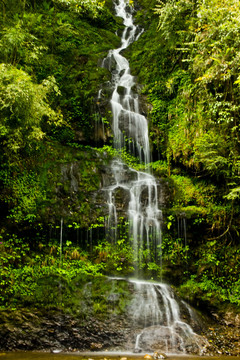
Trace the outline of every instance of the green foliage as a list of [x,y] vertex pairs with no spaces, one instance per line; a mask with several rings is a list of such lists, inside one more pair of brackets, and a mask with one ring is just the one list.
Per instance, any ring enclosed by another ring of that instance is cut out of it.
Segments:
[[[190,277],[192,278],[185,283],[185,284],[180,287],[180,295],[186,297],[190,301],[195,304],[201,305],[204,304],[209,303],[213,306],[218,306],[219,301],[224,303],[229,302],[238,306],[240,305],[240,287],[239,280],[231,283],[226,280],[228,278],[222,279],[223,283],[219,284],[219,282],[214,279],[204,276],[199,282],[194,275]],[[228,287],[226,288],[223,284],[228,282]]]
[[133,272],[134,269],[132,265],[133,263],[133,256],[132,249],[131,245],[127,241],[127,239],[119,239],[116,244],[112,244],[108,242],[102,242],[95,246],[94,250],[96,259],[95,260],[96,263],[106,263],[106,272],[112,274],[116,274],[127,275]]
[[106,1],[92,0],[53,0],[57,3],[63,4],[70,8],[71,9],[82,15],[86,14],[92,18],[96,18],[101,10],[103,9],[105,2]]
[[90,156],[79,155],[81,159],[87,158],[79,179],[82,187],[79,191],[79,197],[77,200],[71,189],[70,179],[62,186],[60,158],[64,162],[76,161],[70,150],[60,150],[59,143],[80,149],[77,154],[91,152],[85,144],[93,141],[95,121],[91,113],[95,113],[94,101],[100,81],[106,76],[106,71],[98,66],[98,60],[106,55],[107,50],[113,47],[113,43],[118,43],[119,39],[110,29],[116,30],[118,25],[103,2],[78,1],[66,2],[56,1],[53,8],[53,2],[25,1],[12,0],[3,5],[3,16],[0,23],[1,38],[0,43],[0,103],[1,113],[0,120],[1,168],[0,172],[1,202],[4,206],[8,224],[20,225],[24,222],[24,228],[34,226],[35,221],[53,222],[66,211],[73,214],[71,221],[77,221],[83,226],[88,226],[91,207],[85,200],[85,195],[99,187],[99,176],[96,164]]
[[155,172],[159,177],[166,176],[168,173],[168,166],[167,162],[162,160],[158,160],[158,161],[153,162],[149,164],[149,167],[154,170],[154,174]]
[[37,84],[33,83],[31,78],[27,73],[12,66],[0,64],[0,102],[1,114],[0,118],[1,124],[1,136],[0,140],[8,156],[11,157],[20,150],[26,148],[30,143],[33,145],[42,140],[45,135],[41,128],[41,123],[43,119],[47,122],[59,125],[62,121],[61,113],[53,110],[49,104],[47,98],[48,94],[53,93],[59,95],[59,90],[56,84],[54,77],[50,77],[42,82],[42,84]]
[[130,295],[125,281],[121,282],[116,282],[102,276],[106,268],[106,264],[90,260],[87,253],[73,246],[70,241],[66,242],[63,251],[62,262],[60,262],[60,249],[58,244],[38,244],[41,252],[32,250],[26,242],[14,235],[1,238],[0,245],[1,254],[0,258],[1,272],[0,283],[1,287],[0,304],[0,308],[8,308],[15,309],[21,307],[44,309],[61,309],[67,312],[77,313],[79,317],[85,318],[89,316],[94,316],[99,317],[122,313],[126,307]]
[[[117,230],[119,237],[114,245],[103,240],[105,235],[101,233],[105,223],[99,204],[91,195],[99,190],[101,182],[100,172],[104,165],[117,155],[131,167],[142,170],[139,162],[124,149],[120,154],[109,145],[96,150],[96,114],[98,106],[104,108],[101,118],[110,134],[110,113],[105,104],[95,104],[100,84],[109,80],[110,74],[99,66],[107,51],[119,45],[119,38],[114,33],[122,29],[122,23],[109,12],[111,1],[67,0],[40,1],[36,0],[3,1],[0,23],[0,145],[0,177],[3,238],[0,242],[1,288],[1,305],[9,307],[28,306],[61,307],[65,304],[79,306],[79,299],[70,300],[73,291],[81,298],[85,291],[78,292],[77,283],[87,284],[90,277],[108,273],[128,275],[134,271],[133,267],[137,262],[144,275],[160,277],[162,272],[161,266],[152,260],[151,249],[141,247],[132,252],[132,246],[128,242],[128,224],[122,222]],[[154,155],[160,154],[161,159],[148,165],[157,176],[166,177],[172,191],[171,210],[165,209],[165,230],[160,251],[166,264],[164,271],[169,276],[181,269],[182,292],[193,291],[192,301],[201,299],[216,303],[218,299],[239,305],[239,175],[239,2],[235,0],[172,1],[138,0],[140,7],[135,18],[146,31],[126,52],[130,59],[134,74],[144,86],[142,92],[151,104],[149,108],[150,133]],[[68,232],[89,229],[93,235],[93,243],[85,246],[95,248],[92,257],[75,244],[70,235],[63,247],[63,262],[59,260],[60,250],[58,243],[42,245],[37,249],[39,237],[33,229],[51,226],[54,230],[63,217]],[[108,308],[109,285],[101,277],[92,288],[94,299],[84,299],[91,306],[94,314],[103,315]],[[190,236],[186,240],[177,233],[178,219],[187,220]],[[112,311],[119,311],[126,305],[123,288],[117,308],[111,303]],[[6,235],[12,227],[23,235]],[[104,299],[98,291],[103,286],[107,293]],[[194,275],[186,282],[189,272]],[[182,277],[182,268],[187,269]]]
[[[109,158],[115,158],[113,157],[120,158],[123,160],[124,164],[125,163],[130,167],[137,170],[144,170],[145,168],[145,164],[141,164],[139,163],[139,159],[128,153],[127,149],[125,148],[120,149],[116,149],[109,145],[105,145],[101,148],[96,148],[97,151],[101,154],[107,154]],[[147,165],[150,166],[151,166],[151,164]]]
[[31,22],[31,26],[37,26],[41,21],[41,16],[38,17],[33,15],[25,15],[22,20],[18,20],[15,25],[9,27],[6,25],[2,32],[2,37],[0,41],[0,58],[2,62],[11,64],[15,66],[19,63],[27,63],[33,65],[37,63],[43,59],[44,53],[46,53],[47,47],[40,44],[39,39],[26,29],[26,23]]
[[178,204],[186,205],[190,203],[194,204],[194,202],[200,204],[204,205],[204,200],[200,190],[199,187],[201,186],[194,184],[193,180],[189,177],[184,176],[180,175],[172,175],[171,178],[173,180],[175,192],[175,197],[174,201],[177,205]]
[[13,179],[9,179],[7,186],[12,187],[12,194],[8,198],[8,203],[12,206],[9,217],[14,219],[15,223],[20,223],[23,221],[33,222],[36,220],[38,208],[38,204],[43,204],[46,200],[46,193],[41,187],[39,180],[35,173],[31,172],[27,172],[23,171],[23,172]]
[[176,2],[175,0],[165,2],[158,0],[155,11],[159,16],[159,24],[158,29],[162,34],[165,40],[168,41],[168,46],[171,48],[177,45],[182,45],[182,42],[186,40],[186,31],[188,27],[188,21],[185,20],[189,18],[189,16],[193,15],[194,9],[194,3],[190,1],[185,1],[181,0]]
[[164,176],[171,175],[170,187],[173,191],[171,215],[185,213],[186,217],[193,220],[193,227],[201,220],[201,234],[207,238],[216,236],[233,237],[235,242],[239,242],[238,228],[239,224],[239,138],[238,134],[239,122],[239,83],[238,79],[239,35],[239,2],[234,0],[221,2],[217,0],[196,1],[156,1],[155,13],[142,1],[138,19],[143,23],[141,16],[144,12],[145,19],[151,16],[151,22],[145,21],[145,31],[128,52],[132,67],[143,85],[142,91],[151,105],[149,113],[150,121],[150,133],[155,157],[160,156],[161,161],[166,163],[165,170],[158,169],[158,162],[153,167],[157,174]]
[[162,250],[163,264],[179,265],[183,267],[188,263],[190,259],[189,247],[190,246],[185,244],[185,239],[179,238],[178,238],[174,240],[164,235],[161,246]]
[[[172,101],[171,112],[172,112],[168,131],[169,149],[175,161],[179,159],[183,164],[189,167],[194,166],[197,170],[203,168],[210,174],[222,179],[235,176],[235,165],[238,160],[238,154],[232,149],[234,145],[232,135],[238,125],[236,121],[239,112],[238,97],[234,83],[234,79],[236,72],[235,60],[237,55],[238,43],[237,27],[239,12],[239,5],[234,1],[222,4],[217,1],[200,2],[197,6],[192,2],[168,2],[165,6],[162,2],[157,12],[159,16],[159,31],[165,39],[170,38],[175,48],[176,56],[178,51],[181,57],[180,67],[184,69],[186,63],[188,67],[189,81],[179,84],[174,89],[171,84],[171,90],[177,101]],[[175,70],[166,84],[168,86],[176,76]],[[216,12],[212,13],[212,8],[217,8]],[[230,17],[233,22],[233,27],[230,23]],[[172,23],[168,22],[171,17]],[[184,13],[185,17],[180,16]]]
[[6,237],[0,237],[1,241],[0,240],[1,252],[1,261],[2,269],[7,271],[8,267],[15,267],[17,268],[21,266],[24,262],[26,258],[29,254],[30,249],[29,244],[25,243],[23,239],[19,239],[15,234],[11,235],[8,234],[4,236]]
[[[39,244],[40,251],[35,252],[30,248],[29,244],[20,239],[15,235],[11,236],[5,235],[1,240],[0,244],[1,252],[0,260],[1,270],[1,287],[0,306],[6,307],[31,306],[37,306],[45,308],[62,306],[62,301],[67,304],[70,300],[72,290],[69,284],[74,283],[74,279],[81,277],[84,284],[84,279],[88,276],[100,276],[105,266],[104,264],[93,264],[81,250],[73,247],[70,251],[69,245],[64,249],[63,260],[60,264],[59,247],[51,244],[47,246]],[[63,291],[61,292],[60,285]],[[61,293],[63,298],[61,299]]]

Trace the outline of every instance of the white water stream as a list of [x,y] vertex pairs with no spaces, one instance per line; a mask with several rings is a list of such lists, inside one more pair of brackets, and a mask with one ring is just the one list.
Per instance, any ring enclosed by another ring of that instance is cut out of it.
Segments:
[[[139,264],[142,259],[139,250],[146,249],[152,252],[155,261],[161,259],[161,211],[158,207],[158,187],[154,176],[146,172],[137,171],[126,166],[120,158],[111,162],[111,182],[105,189],[108,195],[109,216],[108,221],[108,233],[110,240],[115,243],[118,239],[117,225],[122,211],[117,204],[117,197],[121,197],[121,203],[128,201],[127,208],[129,226],[129,239],[132,243],[133,250]],[[135,85],[134,77],[130,73],[129,63],[122,53],[132,42],[136,41],[141,33],[134,24],[131,9],[126,0],[117,0],[115,7],[116,15],[122,18],[125,26],[121,39],[121,46],[117,49],[111,50],[103,62],[103,66],[107,67],[112,73],[112,84],[113,90],[111,100],[113,119],[112,129],[114,136],[114,147],[120,150],[127,147],[129,151],[139,158],[140,162],[146,165],[150,162],[150,151],[147,119],[139,112],[139,95],[132,90]],[[133,281],[135,297],[130,307],[130,315],[138,330],[135,343],[135,352],[158,349],[165,352],[178,352],[185,353],[190,339],[194,339],[194,345],[197,341],[197,336],[189,325],[181,319],[179,306],[170,287],[164,284],[155,284],[138,281]]]
[[[125,0],[119,0],[115,5],[115,9],[116,15],[122,18],[125,26],[121,39],[121,46],[117,49],[111,50],[102,65],[112,70],[112,83],[113,89],[112,96],[110,101],[112,109],[113,121],[112,128],[114,136],[114,147],[120,150],[127,147],[130,152],[139,158],[140,162],[147,165],[150,160],[150,151],[147,119],[139,112],[139,96],[132,89],[135,85],[134,77],[131,74],[128,60],[121,53],[125,49],[133,42],[137,40],[141,33],[138,27],[134,25],[131,9]],[[112,162],[111,171],[113,178],[112,184],[106,188],[108,195],[109,218],[108,223],[108,230],[110,241],[114,242],[117,240],[118,212],[116,204],[116,195],[120,190],[127,195],[128,203],[129,239],[131,240],[134,252],[138,262],[141,261],[141,250],[146,249],[151,250],[154,255],[154,259],[160,261],[161,243],[161,229],[160,222],[162,213],[158,208],[158,192],[156,180],[151,174],[134,170],[125,166],[120,158]]]
[[[181,313],[180,306],[171,287],[165,284],[145,282],[147,281],[132,280],[136,294],[130,306],[130,312],[136,327],[143,328],[138,333],[136,337],[135,348],[135,352],[158,350],[167,353],[187,353],[193,351],[196,353],[201,354],[202,349],[206,342],[194,332],[190,325],[181,318]],[[187,312],[190,320],[196,323],[193,312],[188,305],[182,302],[181,309],[185,308],[185,312]]]

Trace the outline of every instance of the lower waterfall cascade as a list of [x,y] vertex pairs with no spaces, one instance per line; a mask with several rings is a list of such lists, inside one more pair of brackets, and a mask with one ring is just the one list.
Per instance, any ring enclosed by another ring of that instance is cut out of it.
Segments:
[[[143,31],[133,24],[133,10],[126,0],[118,0],[114,3],[116,15],[122,18],[125,26],[121,38],[121,47],[110,51],[101,65],[113,73],[111,82],[112,94],[110,101],[113,119],[112,126],[114,148],[120,151],[126,148],[130,153],[139,158],[140,163],[145,164],[146,172],[129,168],[120,157],[113,160],[110,166],[111,178],[104,187],[107,197],[108,212],[107,237],[113,244],[119,238],[117,229],[119,216],[116,204],[116,195],[120,193],[122,197],[128,199],[127,212],[129,227],[128,234],[137,263],[141,262],[140,249],[144,249],[153,254],[154,261],[161,265],[161,231],[162,212],[158,207],[158,185],[156,179],[146,170],[151,158],[148,131],[148,123],[146,117],[140,113],[139,98],[137,93],[133,89],[136,85],[127,60],[121,53],[132,43],[137,40]],[[129,318],[134,323],[137,330],[135,336],[134,352],[151,351],[159,350],[168,353],[189,353],[194,352],[200,354],[202,347],[205,343],[181,317],[180,307],[170,286],[162,283],[154,283],[135,280],[128,280],[133,284],[135,296],[129,307]],[[101,97],[101,89],[98,96]]]
[[[193,324],[193,326],[200,326],[197,317],[192,309],[185,303],[178,300],[170,286],[162,283],[153,283],[145,281],[135,280],[132,280],[136,294],[130,306],[130,311],[132,319],[139,331],[136,337],[134,352],[152,351],[156,350],[165,353],[183,353],[181,354],[193,353],[202,354],[203,350],[207,344],[206,340],[195,333],[191,326],[187,323],[185,319]],[[183,321],[181,313],[184,313],[184,319]]]

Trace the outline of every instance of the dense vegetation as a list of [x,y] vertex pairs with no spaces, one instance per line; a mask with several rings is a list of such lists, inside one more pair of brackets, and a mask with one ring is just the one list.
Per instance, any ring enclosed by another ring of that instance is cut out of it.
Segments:
[[[174,194],[167,224],[170,232],[165,233],[163,243],[167,250],[169,262],[178,266],[186,272],[190,279],[180,288],[183,293],[186,289],[191,299],[213,299],[215,293],[223,301],[228,300],[239,304],[239,182],[239,68],[238,59],[239,19],[240,7],[237,1],[220,2],[216,0],[198,1],[159,1],[151,3],[153,11],[149,13],[149,5],[143,1],[144,10],[137,14],[138,20],[144,23],[147,30],[133,46],[129,55],[134,70],[138,76],[140,83],[144,85],[142,91],[147,97],[151,105],[151,137],[153,144],[154,160],[153,167],[159,176],[167,172]],[[189,232],[187,246],[184,246],[184,230],[178,230],[186,225]]]
[[[111,146],[110,114],[107,103],[107,89],[105,89],[106,102],[99,103],[97,97],[100,86],[110,80],[110,74],[99,65],[109,49],[117,47],[120,39],[114,34],[122,29],[121,21],[112,15],[112,1],[66,0],[13,0],[1,3],[2,13],[0,20],[0,144],[0,196],[1,214],[0,244],[1,284],[0,303],[2,307],[30,306],[35,301],[37,306],[57,305],[52,297],[40,297],[45,279],[55,277],[69,283],[78,276],[99,275],[109,273],[132,274],[134,258],[127,240],[127,226],[125,219],[119,224],[121,237],[115,247],[105,241],[105,214],[95,195],[100,188],[104,166],[115,153]],[[148,102],[153,161],[150,165],[157,178],[163,177],[169,185],[169,206],[164,210],[163,251],[163,270],[153,262],[149,263],[147,254],[143,254],[141,268],[146,276],[164,277],[179,287],[181,294],[193,301],[217,306],[221,303],[240,305],[239,198],[240,194],[239,169],[240,164],[239,143],[239,25],[240,5],[236,0],[224,1],[214,0],[196,1],[155,1],[137,0],[136,21],[146,30],[126,53],[142,87],[142,97]],[[137,160],[124,153],[125,161],[136,167],[140,167]],[[64,226],[64,246],[60,249],[61,218]]]
[[[0,123],[1,161],[0,165],[1,241],[1,305],[9,305],[9,299],[16,303],[15,295],[21,297],[31,293],[38,280],[42,276],[49,272],[56,273],[59,269],[59,248],[60,224],[62,217],[69,231],[68,250],[69,254],[73,252],[73,259],[78,263],[75,267],[79,273],[81,267],[88,268],[87,256],[74,248],[78,245],[88,250],[87,230],[98,217],[98,211],[92,211],[91,194],[99,189],[101,180],[100,169],[108,157],[105,153],[99,155],[97,149],[92,148],[99,142],[95,135],[98,124],[98,112],[95,100],[101,83],[109,79],[110,74],[99,65],[110,49],[118,45],[119,39],[115,34],[116,30],[122,26],[120,21],[112,15],[112,4],[98,1],[57,1],[10,1],[1,3],[2,13],[0,20],[0,29],[1,33],[0,48],[1,73],[0,78]],[[82,271],[95,273],[100,268],[96,264],[96,268]],[[74,239],[75,243],[70,253],[70,239]]]

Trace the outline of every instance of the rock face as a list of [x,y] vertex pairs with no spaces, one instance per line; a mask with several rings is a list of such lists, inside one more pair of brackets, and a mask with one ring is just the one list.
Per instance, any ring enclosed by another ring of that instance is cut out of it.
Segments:
[[[94,282],[86,283],[81,293],[77,310],[71,314],[71,310],[28,310],[24,309],[20,311],[0,312],[0,351],[25,350],[45,350],[52,351],[56,349],[67,351],[102,351],[106,350],[137,351],[136,342],[138,341],[139,351],[177,352],[183,353],[183,340],[184,342],[184,352],[191,354],[210,353],[207,340],[202,336],[192,332],[190,337],[176,326],[173,334],[173,329],[169,325],[163,313],[163,325],[149,325],[151,321],[144,325],[134,310],[138,298],[140,303],[142,299],[133,283],[127,281],[107,278],[101,281],[101,286],[97,293]],[[199,329],[202,325],[196,322]]]
[[[111,166],[106,164],[108,161],[107,157],[102,159],[95,156],[94,162],[89,160],[89,165],[86,164],[84,169],[82,162],[75,161],[63,164],[56,170],[57,177],[56,182],[57,184],[54,189],[56,202],[56,208],[51,211],[55,216],[73,219],[80,214],[82,220],[87,213],[81,214],[82,201],[86,201],[91,211],[91,217],[94,221],[96,210],[103,216],[109,216],[109,210],[108,204],[109,194],[109,189],[111,189],[115,202],[117,212],[122,216],[128,219],[128,207],[130,199],[130,194],[131,184],[137,180],[138,175],[136,171],[123,164],[121,171],[119,185],[116,184],[116,179]],[[167,181],[163,179],[159,179],[157,185],[158,203],[160,208],[164,208],[168,206],[170,193]],[[148,196],[148,187],[143,187],[140,198],[142,205],[147,206]]]
[[[119,166],[115,166],[117,172],[114,172],[114,165],[107,167],[106,165],[103,169],[102,174],[102,184],[101,193],[104,198],[105,195],[105,201],[102,202],[105,203],[108,201],[109,193],[110,190],[115,200],[116,211],[126,218],[128,217],[129,202],[131,195],[131,191],[133,187],[134,182],[136,182],[138,177],[138,173],[133,169],[129,168],[127,165],[121,164],[121,172],[118,167]],[[157,186],[157,191],[159,208],[165,208],[169,205],[170,192],[168,184],[164,179],[158,179]],[[147,207],[149,200],[149,190],[148,186],[142,186],[141,193],[139,198],[141,203],[143,207]],[[113,163],[118,163],[118,161],[114,159]],[[154,198],[154,193],[152,193],[152,197]],[[152,198],[151,201],[155,200]],[[119,171],[119,176],[117,173]]]
[[[239,328],[237,323],[222,326],[219,324],[214,328],[207,329],[203,323],[193,316],[194,311],[180,301],[179,308],[182,323],[186,322],[185,329],[191,324],[194,328],[189,337],[180,323],[173,328],[169,327],[169,323],[164,314],[162,326],[152,325],[148,318],[145,324],[136,312],[136,303],[142,301],[142,295],[146,300],[146,295],[137,293],[133,282],[107,278],[101,281],[101,286],[96,295],[96,283],[90,281],[83,288],[77,311],[71,313],[71,310],[35,310],[25,309],[13,311],[0,311],[0,351],[27,350],[37,350],[52,351],[56,349],[64,351],[96,351],[113,350],[142,352],[155,351],[159,353],[173,352],[182,353],[184,341],[184,353],[208,355],[219,354],[237,355],[239,351]],[[144,315],[143,309],[140,305],[140,312]],[[99,282],[97,288],[99,289]]]
[[[170,349],[170,353],[180,353],[184,352],[183,349],[183,338],[184,340],[184,347],[185,353],[191,354],[195,354],[199,355],[204,347],[208,345],[208,341],[201,336],[196,334],[192,334],[192,336],[184,338],[185,337],[180,336],[177,332],[173,333],[172,329],[166,327],[152,326],[143,330],[139,342],[139,347],[143,349],[148,352],[152,352],[153,349],[157,349],[161,352],[166,352],[166,349]],[[201,351],[199,350],[201,347]]]
[[120,345],[124,340],[125,335],[123,329],[121,329],[121,319],[119,319],[118,324],[108,321],[104,322],[98,321],[94,318],[89,321],[85,321],[62,313],[58,311],[51,311],[46,314],[39,312],[32,312],[24,310],[20,312],[15,312],[9,315],[2,313],[0,316],[4,322],[0,326],[0,349],[5,351],[20,350],[48,350],[59,349],[67,351],[80,350],[90,350],[94,351],[108,348],[112,346]]

